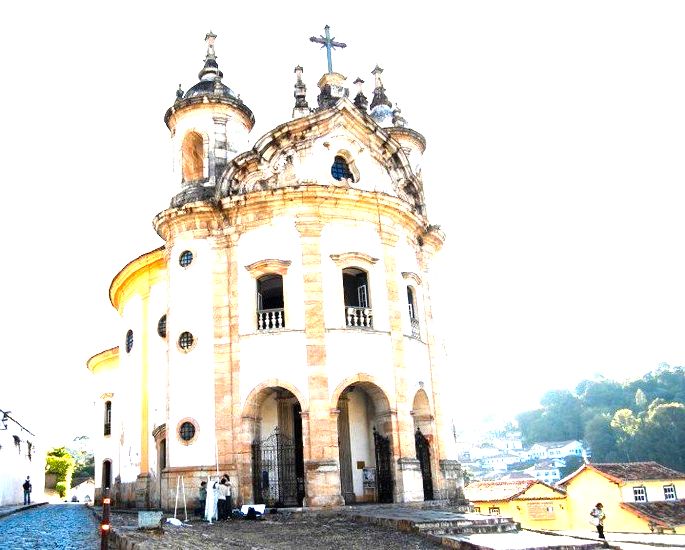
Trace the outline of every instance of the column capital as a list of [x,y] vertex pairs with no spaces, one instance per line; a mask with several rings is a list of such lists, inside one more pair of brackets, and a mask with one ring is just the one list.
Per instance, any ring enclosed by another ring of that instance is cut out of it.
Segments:
[[399,240],[399,236],[396,233],[387,231],[387,228],[379,228],[379,234],[382,244],[388,246],[395,246]]
[[324,225],[318,218],[307,216],[298,216],[295,223],[296,228],[302,237],[316,237],[320,236]]

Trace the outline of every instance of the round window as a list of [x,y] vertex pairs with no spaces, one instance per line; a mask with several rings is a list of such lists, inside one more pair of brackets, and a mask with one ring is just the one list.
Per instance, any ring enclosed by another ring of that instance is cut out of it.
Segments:
[[194,424],[191,422],[187,421],[182,423],[179,429],[179,435],[182,440],[186,442],[192,440],[195,436],[196,430]]
[[182,267],[186,267],[190,265],[193,260],[193,253],[188,250],[184,250],[179,257],[179,263]]
[[178,343],[180,348],[184,350],[189,350],[192,346],[194,342],[194,338],[192,334],[186,331],[182,333],[179,337]]
[[157,329],[158,334],[160,337],[165,338],[167,334],[167,315],[165,314],[159,319]]
[[130,328],[127,332],[126,337],[126,352],[129,353],[131,352],[133,344],[133,332]]

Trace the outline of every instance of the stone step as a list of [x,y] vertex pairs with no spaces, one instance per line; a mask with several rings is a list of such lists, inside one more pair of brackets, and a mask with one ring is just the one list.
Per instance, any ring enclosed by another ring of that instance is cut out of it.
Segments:
[[545,549],[554,550],[593,550],[604,548],[602,544],[595,541],[586,541],[569,537],[564,537],[519,531],[514,533],[484,534],[478,534],[466,536],[460,535],[448,535],[440,537],[431,536],[431,539],[445,547],[463,550],[541,550]]

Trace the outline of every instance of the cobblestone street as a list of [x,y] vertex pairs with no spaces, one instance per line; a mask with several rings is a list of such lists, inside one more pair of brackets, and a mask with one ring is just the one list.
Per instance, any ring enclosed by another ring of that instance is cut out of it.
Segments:
[[82,504],[64,504],[49,505],[22,511],[0,519],[0,550],[82,550],[99,548],[99,540],[98,524],[91,511]]
[[117,513],[113,515],[113,526],[120,534],[125,534],[128,540],[143,543],[139,548],[147,550],[159,550],[163,549],[184,550],[196,549],[209,550],[235,548],[255,550],[289,550],[295,548],[299,550],[364,550],[376,548],[391,550],[434,550],[442,547],[422,536],[399,532],[394,528],[356,522],[352,518],[333,513],[319,512],[320,513],[266,515],[264,520],[254,521],[239,519],[210,524],[198,520],[192,521],[189,526],[176,527],[166,524],[163,533],[137,531],[137,516]]

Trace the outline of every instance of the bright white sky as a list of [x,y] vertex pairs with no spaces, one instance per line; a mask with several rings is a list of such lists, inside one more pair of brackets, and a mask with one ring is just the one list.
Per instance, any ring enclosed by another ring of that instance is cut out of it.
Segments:
[[3,280],[0,409],[9,409],[48,444],[84,432],[90,408],[85,361],[93,354],[117,344],[121,328],[107,298],[110,280],[128,261],[161,244],[150,223],[155,214],[166,207],[175,188],[170,176],[170,146],[162,115],[173,102],[179,81],[185,89],[195,83],[205,55],[204,34],[210,29],[218,34],[216,49],[225,80],[256,114],[255,139],[290,117],[293,104],[293,67],[302,64],[310,105],[315,104],[316,82],[326,68],[324,51],[308,41],[329,23],[333,35],[349,47],[333,54],[334,69],[352,80],[361,75],[371,98],[373,66],[381,64],[388,97],[399,104],[409,124],[428,138],[423,175],[430,221],[443,227],[449,239],[435,268],[434,301],[446,337],[451,385],[446,391],[458,414],[468,411],[460,430],[487,418],[533,409],[548,388],[573,388],[581,379],[599,374],[618,379],[640,376],[660,363],[684,364],[685,311],[683,186],[685,178],[685,5],[680,1],[518,1],[396,2],[163,2],[45,2],[13,2],[0,19],[3,228],[2,236]]

